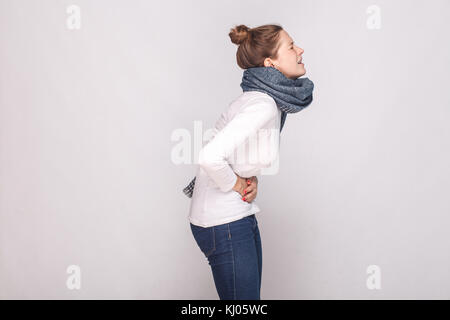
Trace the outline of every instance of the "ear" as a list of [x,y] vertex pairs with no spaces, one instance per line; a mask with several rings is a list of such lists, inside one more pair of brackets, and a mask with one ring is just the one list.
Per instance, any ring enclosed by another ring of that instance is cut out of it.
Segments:
[[265,58],[264,62],[264,66],[267,67],[272,66],[273,64],[270,58]]

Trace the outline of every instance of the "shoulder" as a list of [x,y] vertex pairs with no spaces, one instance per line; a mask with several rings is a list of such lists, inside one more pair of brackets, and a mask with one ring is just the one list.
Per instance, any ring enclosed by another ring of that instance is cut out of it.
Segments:
[[275,100],[269,95],[263,92],[255,91],[245,91],[244,94],[246,99],[242,106],[241,111],[250,112],[248,113],[256,112],[260,113],[261,111],[271,117],[276,117],[278,110]]

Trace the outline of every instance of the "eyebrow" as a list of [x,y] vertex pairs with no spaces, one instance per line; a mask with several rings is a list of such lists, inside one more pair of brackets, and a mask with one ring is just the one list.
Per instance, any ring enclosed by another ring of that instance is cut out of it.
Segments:
[[293,45],[294,41],[293,40],[290,44],[289,42],[289,45]]

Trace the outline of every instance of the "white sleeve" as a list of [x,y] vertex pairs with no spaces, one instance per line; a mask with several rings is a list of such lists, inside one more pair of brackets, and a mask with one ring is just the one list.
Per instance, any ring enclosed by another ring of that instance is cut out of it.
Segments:
[[223,192],[228,192],[233,188],[237,180],[237,176],[229,164],[226,159],[232,154],[237,147],[271,120],[277,116],[277,108],[269,98],[264,98],[258,97],[248,101],[236,115],[227,123],[225,127],[216,134],[213,139],[200,150],[199,157],[199,164]]
[[257,141],[258,147],[258,161],[248,163],[242,163],[238,166],[232,166],[234,171],[241,177],[248,177],[264,175],[268,174],[271,175],[278,173],[279,157],[279,150],[280,136],[278,128],[273,128],[269,130],[264,130],[258,133]]

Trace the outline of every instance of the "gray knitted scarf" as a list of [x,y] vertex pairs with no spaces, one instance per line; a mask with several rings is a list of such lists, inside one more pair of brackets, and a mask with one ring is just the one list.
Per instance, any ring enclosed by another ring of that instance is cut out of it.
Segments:
[[[278,107],[282,112],[280,128],[280,133],[284,125],[288,113],[296,113],[300,111],[311,103],[313,99],[313,94],[314,85],[312,81],[307,78],[290,79],[277,69],[273,67],[254,67],[246,69],[243,73],[242,81],[240,85],[243,91],[257,91],[266,93],[274,99]],[[194,177],[190,183],[182,190],[186,195],[191,198],[195,184],[196,177]]]

